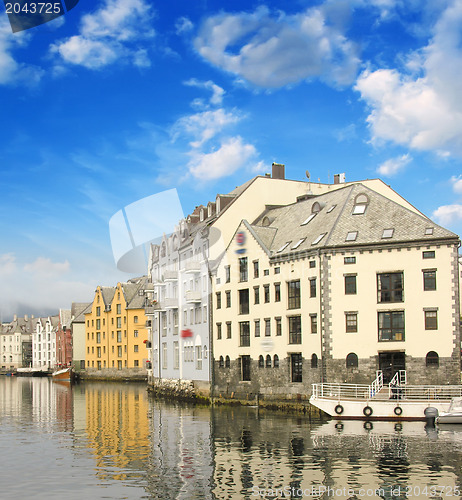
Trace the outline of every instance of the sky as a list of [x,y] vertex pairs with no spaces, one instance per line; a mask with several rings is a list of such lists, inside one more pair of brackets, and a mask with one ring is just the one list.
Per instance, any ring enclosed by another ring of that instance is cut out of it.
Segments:
[[133,276],[116,269],[109,233],[109,219],[124,207],[161,191],[176,189],[185,214],[255,176],[270,172],[272,162],[286,164],[286,178],[303,180],[308,169],[312,181],[333,182],[333,174],[344,173],[347,181],[380,178],[430,218],[460,235],[462,227],[462,0],[432,0],[216,1],[80,0],[73,10],[51,22],[13,34],[2,4],[0,11],[0,315],[5,322],[14,314],[49,314],[71,306],[71,302],[90,302],[98,285],[110,286]]

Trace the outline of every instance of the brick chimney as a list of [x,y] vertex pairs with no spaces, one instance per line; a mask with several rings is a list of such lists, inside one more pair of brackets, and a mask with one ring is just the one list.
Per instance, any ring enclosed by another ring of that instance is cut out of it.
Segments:
[[272,163],[272,178],[275,179],[285,179],[285,166],[284,164]]

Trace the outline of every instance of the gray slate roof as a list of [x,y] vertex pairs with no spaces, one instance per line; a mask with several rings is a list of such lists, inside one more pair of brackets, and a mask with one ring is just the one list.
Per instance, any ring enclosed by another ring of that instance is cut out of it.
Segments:
[[73,302],[71,306],[71,311],[72,323],[85,323],[85,318],[84,314],[90,311],[91,310],[92,302],[88,303],[81,303]]

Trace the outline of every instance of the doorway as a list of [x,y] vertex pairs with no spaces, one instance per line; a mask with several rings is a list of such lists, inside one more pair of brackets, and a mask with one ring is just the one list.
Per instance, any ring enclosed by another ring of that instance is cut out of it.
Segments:
[[383,352],[379,354],[379,368],[383,374],[383,380],[384,384],[388,384],[396,373],[400,370],[405,370],[405,352]]

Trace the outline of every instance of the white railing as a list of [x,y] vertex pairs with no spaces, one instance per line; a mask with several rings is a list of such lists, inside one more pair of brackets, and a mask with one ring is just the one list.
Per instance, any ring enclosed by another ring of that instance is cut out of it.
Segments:
[[370,397],[373,397],[380,392],[383,387],[383,375],[382,371],[378,370],[377,373],[376,379],[374,380],[370,386],[369,393]]
[[451,386],[447,385],[435,386],[426,385],[418,386],[403,385],[394,387],[394,392],[390,392],[390,386],[384,385],[389,390],[385,392],[374,392],[373,385],[357,384],[342,384],[321,383],[317,384],[312,384],[312,394],[315,398],[338,399],[386,399],[427,400],[449,400],[455,397],[462,397],[462,386]]

